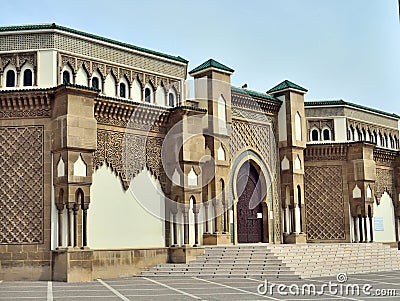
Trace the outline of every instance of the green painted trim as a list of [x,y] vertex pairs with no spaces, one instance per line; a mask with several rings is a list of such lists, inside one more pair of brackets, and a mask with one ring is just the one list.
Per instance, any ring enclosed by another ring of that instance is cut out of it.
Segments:
[[276,102],[281,103],[283,102],[279,99],[265,93],[259,92],[252,90],[231,86],[231,91],[236,93],[247,94],[247,95],[261,98],[273,101]]
[[294,89],[299,90],[304,92],[308,92],[308,90],[288,80],[284,80],[284,81],[267,91],[267,93],[272,93],[287,89]]
[[346,101],[340,99],[338,100],[331,100],[311,101],[306,101],[305,103],[305,107],[326,106],[348,106],[360,109],[366,110],[371,112],[380,114],[388,116],[393,118],[400,119],[400,116],[396,114],[387,112],[372,108],[357,104]]
[[44,24],[23,25],[9,26],[0,26],[0,32],[16,31],[43,30],[60,30],[66,32],[71,33],[90,38],[120,46],[134,50],[143,52],[161,57],[167,58],[173,60],[187,64],[189,61],[179,56],[175,56],[152,50],[130,44],[118,41],[112,39],[89,33],[82,31],[59,25],[55,23],[46,23]]
[[204,70],[208,68],[214,68],[218,69],[232,73],[234,72],[234,69],[230,68],[223,64],[213,59],[210,59],[195,68],[188,73],[190,74],[195,73],[199,71]]

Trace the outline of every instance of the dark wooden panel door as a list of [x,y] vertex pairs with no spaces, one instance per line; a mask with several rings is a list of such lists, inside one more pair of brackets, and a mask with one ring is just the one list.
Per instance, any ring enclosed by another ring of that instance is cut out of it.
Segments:
[[[237,182],[237,190],[239,194],[239,199],[237,205],[237,215],[238,243],[253,243],[262,241],[262,218],[258,215],[262,214],[262,207],[260,203],[261,194],[257,188],[258,174],[252,165],[248,164],[248,166],[242,166],[239,172]],[[257,204],[255,207],[250,204]]]

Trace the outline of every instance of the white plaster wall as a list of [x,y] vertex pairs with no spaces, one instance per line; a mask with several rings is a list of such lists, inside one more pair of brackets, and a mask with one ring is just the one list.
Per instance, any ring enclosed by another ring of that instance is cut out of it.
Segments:
[[157,90],[156,91],[155,104],[161,106],[165,106],[166,102],[165,92],[163,87],[159,86]]
[[57,85],[57,52],[52,50],[43,50],[38,52],[38,58],[37,56],[38,61],[37,74],[38,78],[37,79],[38,87],[41,88],[53,87]]
[[76,84],[78,85],[87,86],[88,84],[88,76],[85,70],[81,67],[80,67],[77,72],[76,77]]
[[132,85],[131,96],[131,98],[135,101],[142,101],[142,91],[140,83],[139,84],[138,80],[135,80]]
[[114,78],[111,74],[108,74],[105,80],[104,89],[104,94],[111,97],[116,97],[116,82]]
[[119,248],[160,247],[165,246],[164,229],[164,221],[156,217],[143,208],[138,201],[146,202],[152,206],[151,211],[160,214],[163,212],[164,199],[158,192],[160,188],[158,183],[152,178],[148,171],[144,170],[134,178],[128,190],[124,191],[118,177],[113,173],[109,167],[103,166],[93,174],[93,182],[91,192],[91,201],[88,213],[88,245],[93,249]]
[[374,226],[374,241],[379,242],[395,242],[395,226],[394,209],[391,197],[385,192],[382,196],[378,206],[375,199],[374,206],[374,217],[383,217],[384,231],[375,231],[375,223]]
[[278,98],[283,101],[283,102],[278,114],[279,133],[279,142],[288,140],[287,139],[287,135],[286,116],[286,105],[284,97],[283,96]]
[[334,120],[334,129],[335,141],[342,142],[347,141],[347,133],[346,118],[344,117],[335,117]]

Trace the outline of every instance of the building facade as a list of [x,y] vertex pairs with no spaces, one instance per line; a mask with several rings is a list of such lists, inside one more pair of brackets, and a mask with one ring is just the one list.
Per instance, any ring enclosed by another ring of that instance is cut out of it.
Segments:
[[71,281],[86,281],[101,277],[113,277],[136,274],[146,267],[165,262],[187,262],[203,252],[203,245],[250,243],[398,242],[399,203],[399,116],[340,100],[328,101],[304,101],[307,89],[286,80],[264,93],[232,86],[230,81],[234,70],[212,59],[205,62],[188,73],[188,61],[180,57],[150,50],[54,24],[0,27],[0,164],[2,181],[0,193],[0,279],[33,279]]

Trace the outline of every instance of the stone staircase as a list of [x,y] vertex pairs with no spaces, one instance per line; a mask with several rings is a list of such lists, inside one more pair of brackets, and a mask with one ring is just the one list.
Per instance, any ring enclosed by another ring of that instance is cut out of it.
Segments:
[[302,278],[306,278],[328,276],[335,276],[340,273],[353,274],[384,271],[400,270],[400,251],[383,244],[377,243],[365,243],[349,244],[307,244],[294,246],[292,245],[269,245],[268,247],[272,253],[298,275]]
[[328,276],[335,276],[339,273],[353,274],[357,273],[400,270],[400,251],[378,243],[372,244],[312,244],[290,245],[255,244],[251,245],[219,246],[205,247],[205,253],[188,264],[162,264],[143,272],[141,276],[179,276],[202,277],[244,277],[269,279],[280,278],[289,279]]

